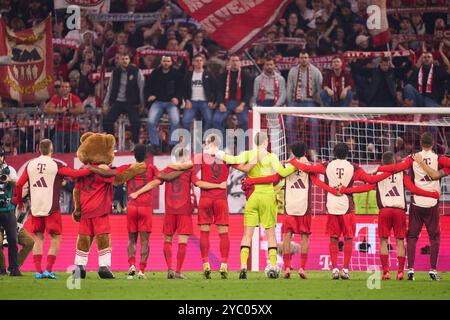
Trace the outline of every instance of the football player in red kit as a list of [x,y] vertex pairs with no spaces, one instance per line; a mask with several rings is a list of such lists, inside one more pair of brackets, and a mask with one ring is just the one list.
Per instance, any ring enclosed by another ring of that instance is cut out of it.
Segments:
[[[185,277],[181,272],[186,254],[187,244],[189,236],[193,233],[193,227],[192,216],[193,210],[191,198],[191,193],[192,185],[196,183],[198,179],[195,174],[189,153],[183,149],[179,149],[175,151],[178,171],[169,166],[159,173],[158,178],[165,181],[165,209],[163,230],[164,238],[164,254],[168,270],[168,279],[185,279]],[[175,272],[173,271],[172,260],[172,243],[174,234],[178,234],[178,243],[177,262]],[[219,189],[226,189],[226,183],[212,185],[212,187]]]
[[[380,209],[378,223],[378,232],[380,240],[380,258],[383,272],[382,279],[385,280],[391,279],[389,272],[389,260],[388,241],[392,230],[396,239],[397,247],[397,260],[398,270],[396,280],[403,280],[404,276],[405,258],[405,247],[404,240],[406,236],[406,208],[405,187],[412,193],[418,195],[438,199],[440,194],[437,191],[433,192],[426,191],[415,186],[410,177],[402,172],[398,172],[391,175],[376,184],[366,185],[350,188],[341,188],[340,192],[345,194],[361,192],[366,192],[370,190],[376,190],[377,207]],[[395,155],[391,152],[387,152],[382,155],[382,165],[388,165],[395,163]]]
[[[200,227],[200,247],[203,264],[204,276],[207,280],[211,278],[211,269],[209,261],[209,250],[210,244],[209,239],[211,224],[216,224],[219,236],[221,257],[220,274],[222,279],[227,279],[228,275],[227,262],[229,254],[230,242],[228,234],[228,221],[229,211],[228,206],[227,181],[230,170],[230,166],[215,157],[220,141],[216,135],[212,134],[206,138],[203,153],[194,156],[194,169],[196,173],[200,170],[201,174],[200,180],[196,181],[195,185],[201,189],[200,199],[198,209],[198,223]],[[244,172],[248,173],[257,162],[243,165],[236,165],[232,167]],[[213,187],[218,185],[222,188]]]
[[152,190],[161,184],[161,180],[157,179],[159,172],[155,166],[146,161],[147,155],[147,147],[142,144],[137,144],[134,149],[134,155],[137,163],[145,163],[147,169],[144,173],[137,175],[132,179],[127,182],[128,197],[127,212],[127,228],[129,236],[128,249],[128,257],[129,267],[128,278],[131,279],[136,275],[136,258],[135,258],[138,236],[140,236],[140,247],[141,247],[138,277],[140,279],[145,278],[145,271],[149,254],[149,239],[152,228],[152,213],[153,209],[152,198],[153,194]]

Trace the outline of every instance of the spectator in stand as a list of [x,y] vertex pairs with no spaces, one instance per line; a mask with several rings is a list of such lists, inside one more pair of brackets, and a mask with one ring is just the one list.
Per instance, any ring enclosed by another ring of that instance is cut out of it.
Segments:
[[168,114],[170,125],[170,131],[169,144],[172,149],[178,142],[176,135],[176,129],[178,129],[180,120],[179,107],[182,98],[183,88],[181,76],[178,70],[173,67],[173,60],[171,56],[163,56],[161,60],[161,66],[154,70],[146,80],[145,87],[145,95],[149,103],[152,103],[148,115],[148,126],[151,152],[158,155],[161,151],[161,145],[157,130],[158,124],[164,112]]
[[307,30],[308,28],[307,24],[309,23],[313,16],[313,13],[311,9],[307,8],[307,1],[305,0],[295,0],[295,1],[288,5],[287,9],[283,15],[283,19],[280,20],[281,25],[286,28],[287,22],[288,21],[286,21],[289,17],[291,13],[295,13],[297,15],[298,19],[298,27],[299,27],[304,30]]
[[336,16],[336,6],[332,0],[322,0],[322,8],[323,6],[322,15],[322,19],[326,22],[327,26],[329,26]]
[[139,136],[140,120],[139,115],[140,109],[144,109],[144,89],[145,79],[140,70],[134,65],[130,63],[130,54],[120,54],[120,65],[112,71],[103,105],[103,110],[106,115],[103,120],[103,127],[106,132],[113,135],[115,134],[114,125],[119,116],[126,113],[130,121],[133,141],[136,145],[139,141]]
[[239,56],[235,54],[230,56],[229,63],[229,70],[227,70],[218,78],[217,99],[219,107],[215,112],[213,118],[213,124],[214,128],[221,130],[225,132],[225,121],[231,112],[234,112],[237,116],[241,128],[245,131],[248,129],[248,115],[249,105],[252,93],[252,80],[246,71],[242,70]]
[[143,44],[143,34],[141,30],[137,29],[135,21],[127,21],[124,25],[124,29],[123,31],[128,34],[128,46],[135,49]]
[[369,37],[365,35],[358,35],[355,40],[356,48],[356,50],[361,51],[368,51],[370,50],[369,45]]
[[80,29],[74,29],[68,32],[65,37],[67,39],[71,39],[78,40],[80,43],[83,42],[83,37],[85,33],[91,33],[92,37],[95,39],[97,38],[97,34],[92,30],[90,28],[90,23],[85,15],[80,16]]
[[258,106],[275,106],[279,107],[284,105],[286,98],[286,84],[284,79],[279,73],[275,72],[276,66],[275,61],[273,57],[269,57],[264,60],[263,72],[255,78],[254,85],[253,94],[253,98]]
[[409,63],[401,67],[395,68],[391,63],[390,58],[384,57],[376,68],[360,68],[358,64],[351,64],[353,70],[365,78],[369,79],[368,86],[368,92],[366,92],[367,98],[367,105],[370,107],[397,107],[401,105],[401,101],[398,99],[396,91],[403,72],[411,67],[411,64]]
[[203,54],[207,59],[208,57],[208,53],[207,49],[203,46],[204,38],[204,32],[200,30],[197,30],[192,37],[192,41],[191,42],[187,44],[186,49],[190,55],[191,59],[198,54]]
[[445,82],[450,79],[450,73],[445,70],[442,66],[435,64],[432,54],[429,52],[425,52],[419,59],[418,63],[413,69],[413,73],[409,79],[408,83],[404,88],[404,97],[406,106],[411,107],[437,107],[441,105],[445,95]]
[[199,112],[202,116],[203,122],[202,124],[204,132],[212,127],[213,111],[215,107],[215,85],[213,77],[209,73],[208,71],[204,70],[204,55],[198,52],[193,58],[193,70],[187,73],[184,79],[184,90],[185,108],[183,112],[182,127],[187,130],[190,131],[193,119]]
[[[299,55],[299,64],[289,71],[287,83],[287,98],[288,106],[294,106],[313,107],[318,105],[320,91],[322,87],[323,78],[319,69],[310,63],[308,51],[302,50]],[[306,120],[310,125],[309,131],[311,136],[309,146],[310,144],[313,156],[318,151],[319,145],[319,122],[316,118],[311,118]],[[297,125],[298,118],[294,116],[286,116],[287,143],[290,145],[296,141]]]
[[62,82],[59,94],[53,96],[44,108],[44,113],[54,116],[57,120],[55,133],[53,137],[53,142],[55,146],[55,152],[59,153],[70,152],[76,152],[80,138],[78,125],[76,116],[84,112],[84,107],[80,98],[76,95],[71,93],[71,87],[69,82]]
[[299,21],[297,13],[293,12],[291,13],[290,13],[287,20],[287,24],[285,28],[284,29],[284,36],[287,37],[293,37],[295,36],[295,32],[299,26]]
[[121,51],[125,50],[130,52],[130,60],[134,56],[135,50],[134,48],[129,49],[128,44],[128,35],[127,33],[122,31],[122,32],[117,33],[116,37],[115,38],[115,43],[111,48],[106,51],[105,57],[106,61],[106,65],[109,67],[114,66],[114,61],[117,53]]
[[54,75],[58,77],[62,77],[65,80],[67,80],[68,72],[68,68],[67,64],[63,63],[63,59],[61,54],[59,51],[55,50],[53,54],[53,59],[54,67],[53,65],[54,71]]
[[211,75],[213,76],[215,81],[217,81],[217,80],[221,74],[225,71],[226,65],[226,61],[225,61],[219,57],[220,55],[219,47],[215,45],[212,45],[208,47],[208,51],[210,55],[208,60],[206,63],[206,68]]
[[337,18],[339,26],[342,27],[347,38],[352,38],[353,34],[353,26],[356,16],[352,11],[351,8],[351,4],[348,2],[342,2],[337,13]]
[[348,107],[351,106],[352,100],[352,95],[353,81],[351,77],[350,73],[343,69],[343,63],[341,57],[334,57],[332,61],[332,70],[329,70],[325,76],[323,82],[323,89],[320,94],[321,99],[324,106]]
[[31,27],[37,24],[45,19],[47,15],[48,9],[44,1],[38,0],[32,0],[27,3],[26,1],[23,1],[26,7],[22,9],[22,14],[27,27]]

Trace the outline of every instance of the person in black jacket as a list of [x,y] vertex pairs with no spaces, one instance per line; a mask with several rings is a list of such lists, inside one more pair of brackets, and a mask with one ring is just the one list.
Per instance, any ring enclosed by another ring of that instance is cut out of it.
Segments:
[[395,67],[391,65],[389,57],[383,57],[378,66],[374,68],[362,68],[357,64],[351,64],[352,72],[353,72],[365,78],[369,79],[366,98],[367,106],[372,107],[396,107],[400,105],[397,98],[396,89],[398,86],[398,82],[402,77],[404,70],[408,70],[411,66],[409,62],[400,67]]
[[114,135],[114,123],[122,113],[126,113],[129,118],[131,126],[133,143],[139,143],[139,137],[140,122],[139,113],[139,107],[143,108],[144,104],[143,96],[145,80],[140,70],[134,65],[130,65],[130,57],[128,53],[119,56],[120,65],[113,70],[108,86],[107,93],[104,100],[104,111],[106,114],[103,121],[104,130],[108,133]]
[[203,67],[204,65],[204,57],[202,54],[198,54],[193,57],[193,71],[187,73],[184,79],[184,97],[186,106],[183,112],[182,127],[187,130],[190,130],[192,122],[196,114],[199,113],[202,115],[203,123],[203,132],[211,128],[212,123],[215,95],[215,88],[213,78]]
[[157,126],[165,110],[169,116],[170,126],[170,138],[169,145],[172,147],[178,143],[178,139],[171,135],[179,128],[180,116],[178,107],[182,98],[183,88],[180,74],[177,70],[173,68],[173,61],[171,56],[163,56],[161,60],[161,66],[154,70],[146,80],[145,85],[145,93],[148,102],[153,102],[148,113],[148,127],[151,146],[152,151],[158,153],[161,149],[159,137],[158,138]]
[[230,69],[225,71],[218,79],[217,100],[219,107],[215,112],[213,119],[213,124],[214,128],[221,130],[225,133],[225,121],[230,113],[234,112],[237,116],[240,126],[245,132],[248,128],[248,117],[249,105],[253,90],[252,78],[242,69],[240,59],[238,55],[231,55],[230,59]]
[[441,105],[445,95],[445,81],[450,79],[450,74],[441,66],[434,64],[433,55],[429,52],[425,52],[419,59],[420,68],[413,68],[413,73],[404,89],[405,104],[409,107],[438,107]]

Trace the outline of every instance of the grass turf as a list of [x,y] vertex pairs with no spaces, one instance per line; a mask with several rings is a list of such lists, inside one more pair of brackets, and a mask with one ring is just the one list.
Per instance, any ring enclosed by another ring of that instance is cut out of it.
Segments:
[[381,288],[369,290],[367,286],[368,278],[372,275],[364,272],[351,272],[352,279],[348,281],[340,280],[336,281],[330,280],[331,272],[310,271],[308,280],[302,280],[295,273],[290,280],[280,279],[267,279],[263,273],[248,273],[248,280],[238,280],[238,272],[230,272],[228,280],[222,280],[217,272],[212,273],[212,280],[204,280],[200,272],[186,272],[187,280],[167,280],[165,272],[147,272],[147,280],[128,280],[124,272],[115,272],[116,280],[100,280],[95,272],[89,272],[86,279],[81,281],[81,288],[77,290],[69,290],[66,284],[69,274],[57,273],[59,279],[55,280],[46,279],[34,280],[34,273],[24,273],[23,277],[0,277],[0,300],[8,299],[154,299],[181,300],[185,299],[202,300],[210,299],[233,300],[245,299],[256,300],[325,299],[384,299],[388,300],[399,299],[450,299],[450,273],[441,273],[442,278],[440,282],[431,281],[426,272],[416,272],[416,281],[398,281],[392,280],[380,282]]

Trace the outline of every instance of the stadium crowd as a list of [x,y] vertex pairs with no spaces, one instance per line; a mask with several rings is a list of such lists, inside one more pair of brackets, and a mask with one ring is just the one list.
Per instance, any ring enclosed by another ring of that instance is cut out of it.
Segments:
[[[391,12],[388,16],[391,38],[389,49],[411,52],[411,56],[355,58],[341,55],[348,51],[371,52],[385,51],[387,46],[374,47],[371,35],[366,25],[368,0],[294,0],[287,8],[277,23],[270,27],[261,41],[257,41],[241,56],[230,55],[180,9],[176,1],[158,0],[111,0],[110,13],[158,13],[155,18],[135,21],[97,21],[85,12],[82,16],[79,30],[68,30],[65,22],[67,17],[65,10],[55,10],[51,0],[0,0],[0,13],[14,31],[31,27],[51,14],[53,18],[53,37],[75,41],[76,47],[54,45],[55,96],[37,106],[48,118],[57,119],[56,124],[44,127],[55,142],[56,152],[75,152],[79,135],[88,130],[103,130],[117,134],[119,115],[126,114],[130,123],[125,132],[124,148],[129,151],[137,143],[151,144],[154,152],[166,151],[177,142],[169,140],[169,133],[178,128],[190,129],[194,118],[202,117],[203,129],[248,128],[249,109],[256,104],[267,106],[313,106],[426,107],[449,106],[450,42],[443,32],[448,31],[450,23],[450,12],[422,12],[421,8],[448,5],[447,0],[388,0],[388,8],[417,8],[406,12]],[[16,124],[0,128],[0,144],[10,154],[36,151],[40,134],[35,127],[26,127],[27,121],[38,115],[19,113],[0,112],[0,120]],[[309,119],[304,125],[311,126],[309,142],[313,149],[319,148],[320,141],[317,119]],[[294,117],[286,117],[287,143],[294,141],[298,120]],[[28,106],[13,100],[2,99],[0,111]],[[337,55],[324,64],[318,58],[326,55]],[[134,80],[126,81],[125,72]]]

